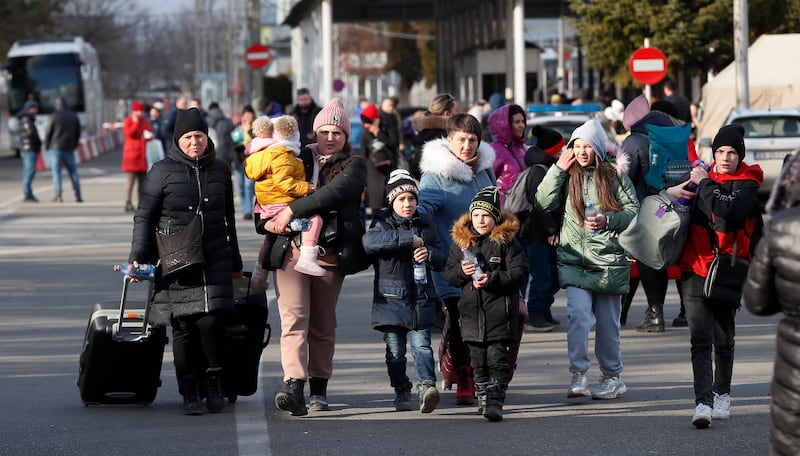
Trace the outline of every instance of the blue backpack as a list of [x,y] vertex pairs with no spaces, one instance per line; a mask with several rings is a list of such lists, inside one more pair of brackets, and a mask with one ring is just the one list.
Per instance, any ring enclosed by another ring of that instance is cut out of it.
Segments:
[[687,143],[691,132],[691,124],[687,123],[680,126],[665,126],[645,125],[648,133],[650,167],[644,178],[647,186],[654,190],[659,191],[685,181],[689,178],[692,167],[688,157]]

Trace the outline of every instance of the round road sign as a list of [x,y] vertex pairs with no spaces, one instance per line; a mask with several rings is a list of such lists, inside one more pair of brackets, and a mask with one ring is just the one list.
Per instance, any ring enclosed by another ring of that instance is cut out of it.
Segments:
[[257,43],[250,46],[247,50],[245,55],[246,63],[257,70],[270,64],[272,60],[270,49],[267,46]]
[[644,47],[638,49],[632,54],[629,65],[631,74],[634,79],[643,84],[655,84],[661,81],[667,73],[667,60],[663,52],[656,48],[652,47]]

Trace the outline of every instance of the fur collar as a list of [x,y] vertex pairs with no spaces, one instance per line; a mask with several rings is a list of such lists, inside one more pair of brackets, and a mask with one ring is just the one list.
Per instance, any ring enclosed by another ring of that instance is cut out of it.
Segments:
[[[423,173],[427,172],[439,175],[443,178],[460,182],[470,182],[474,176],[473,170],[471,166],[463,162],[451,152],[446,138],[439,138],[429,141],[423,145],[423,152],[420,164],[420,168]],[[480,171],[491,168],[495,158],[495,151],[490,145],[484,142],[480,142],[477,152],[478,158],[478,164],[477,169]]]
[[[501,245],[505,245],[511,243],[519,230],[520,223],[516,216],[510,212],[502,210],[501,217],[502,222],[489,234],[488,239]],[[473,247],[476,243],[478,236],[471,227],[471,215],[465,212],[454,224],[452,230],[452,236],[455,243],[460,247]]]
[[417,117],[413,121],[413,127],[415,131],[419,132],[423,130],[430,129],[437,129],[446,130],[446,123],[448,118],[447,116],[431,115]]

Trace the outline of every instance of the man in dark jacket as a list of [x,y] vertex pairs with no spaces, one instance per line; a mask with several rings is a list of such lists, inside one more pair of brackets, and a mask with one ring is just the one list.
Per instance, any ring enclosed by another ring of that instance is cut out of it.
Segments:
[[[555,251],[558,244],[558,235],[561,223],[561,219],[552,213],[537,210],[533,204],[534,209],[528,213],[517,214],[521,222],[519,237],[527,254],[530,273],[530,282],[526,281],[521,290],[522,296],[527,296],[528,324],[530,329],[536,332],[548,332],[553,330],[560,322],[552,317],[551,307],[555,300],[555,295],[559,288],[557,275]],[[535,126],[532,133],[537,139],[536,145],[529,148],[525,156],[526,165],[530,167],[525,184],[526,194],[532,204],[535,199],[536,191],[550,166],[557,160],[565,143],[563,136],[555,130]]]
[[23,109],[17,114],[19,121],[20,149],[20,154],[23,164],[23,188],[24,202],[38,202],[38,199],[33,195],[31,185],[36,172],[36,164],[38,155],[41,151],[42,142],[35,123],[35,117],[38,112],[38,103],[33,100],[29,100],[24,103]]
[[322,108],[316,104],[307,88],[299,88],[296,93],[296,104],[292,109],[291,113],[296,119],[298,123],[300,136],[301,148],[315,141],[315,133],[313,130],[313,121]]
[[217,102],[212,102],[209,106],[206,117],[206,121],[209,127],[214,129],[217,134],[218,142],[215,146],[217,157],[232,165],[235,161],[234,154],[234,146],[231,134],[235,127],[231,119],[224,114]]
[[692,119],[690,107],[690,103],[687,97],[677,92],[677,84],[673,79],[668,79],[664,81],[663,92],[665,97],[664,99],[673,104],[677,112],[676,118],[685,122],[691,123]]
[[75,159],[75,153],[80,139],[81,129],[80,121],[76,113],[69,108],[64,98],[60,97],[55,100],[54,105],[56,110],[53,114],[48,125],[45,136],[45,145],[51,161],[52,174],[55,196],[53,202],[63,202],[62,191],[61,163],[67,168],[77,202],[82,202],[79,179]]

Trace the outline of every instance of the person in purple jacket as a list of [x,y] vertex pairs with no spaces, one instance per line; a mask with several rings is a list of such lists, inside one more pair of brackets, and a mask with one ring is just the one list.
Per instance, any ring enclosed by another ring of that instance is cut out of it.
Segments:
[[500,192],[501,208],[505,201],[505,194],[511,188],[519,174],[526,168],[525,161],[525,154],[527,149],[524,136],[526,129],[526,117],[523,108],[515,104],[506,104],[497,109],[489,117],[487,123],[495,141],[490,144],[495,149],[496,157],[493,165],[494,172],[497,177],[497,186]]

